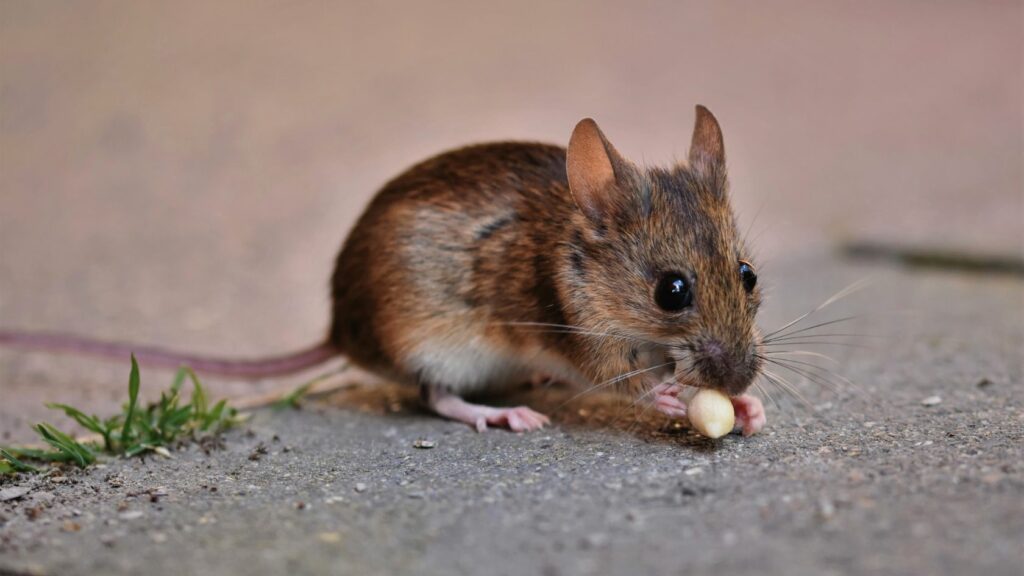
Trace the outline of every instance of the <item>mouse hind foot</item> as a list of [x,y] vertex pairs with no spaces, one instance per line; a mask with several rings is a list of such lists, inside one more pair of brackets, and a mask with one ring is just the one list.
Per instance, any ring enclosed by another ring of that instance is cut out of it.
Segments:
[[514,432],[523,432],[541,429],[551,421],[548,417],[525,406],[511,407],[494,407],[470,403],[440,386],[423,384],[421,388],[421,394],[427,406],[438,415],[473,426],[479,432],[485,431],[489,426],[504,427]]

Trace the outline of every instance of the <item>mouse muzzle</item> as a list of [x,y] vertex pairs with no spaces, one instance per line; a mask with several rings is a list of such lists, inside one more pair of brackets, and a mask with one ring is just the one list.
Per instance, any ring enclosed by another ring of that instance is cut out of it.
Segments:
[[691,344],[690,364],[691,383],[701,387],[717,389],[731,396],[742,394],[751,384],[760,372],[761,362],[755,351],[755,345],[751,342],[741,342],[726,344],[723,340],[712,337],[702,337]]

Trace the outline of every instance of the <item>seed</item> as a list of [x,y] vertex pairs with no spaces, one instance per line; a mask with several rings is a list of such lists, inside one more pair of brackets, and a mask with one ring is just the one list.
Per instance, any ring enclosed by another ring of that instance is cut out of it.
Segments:
[[721,437],[731,432],[735,424],[735,412],[731,401],[728,396],[719,391],[711,389],[702,389],[690,399],[687,409],[687,414],[693,428],[703,435],[713,439]]

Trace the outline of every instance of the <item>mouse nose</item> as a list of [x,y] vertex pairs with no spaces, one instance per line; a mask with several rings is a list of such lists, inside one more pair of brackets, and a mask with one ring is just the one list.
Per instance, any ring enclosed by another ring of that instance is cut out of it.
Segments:
[[708,386],[716,388],[730,394],[738,394],[744,391],[751,379],[748,359],[745,353],[732,350],[717,339],[706,339],[697,346],[697,352],[695,360],[696,367]]
[[724,359],[726,354],[724,346],[718,340],[705,340],[701,347],[702,354],[709,359],[716,362],[720,362]]

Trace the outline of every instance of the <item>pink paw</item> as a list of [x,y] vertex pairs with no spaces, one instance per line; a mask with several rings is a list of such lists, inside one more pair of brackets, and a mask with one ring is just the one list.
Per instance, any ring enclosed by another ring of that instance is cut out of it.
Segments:
[[680,388],[675,383],[669,382],[656,385],[652,390],[654,397],[654,406],[660,412],[672,418],[679,419],[685,419],[687,414],[687,408],[685,403],[678,399],[678,395]]
[[757,398],[747,394],[731,398],[736,414],[736,425],[738,429],[741,429],[744,436],[751,436],[761,431],[766,423],[766,416],[762,402]]
[[545,415],[524,406],[509,408],[490,408],[476,420],[475,425],[478,432],[484,432],[489,425],[506,427],[515,432],[523,432],[537,430],[550,423],[550,419]]

